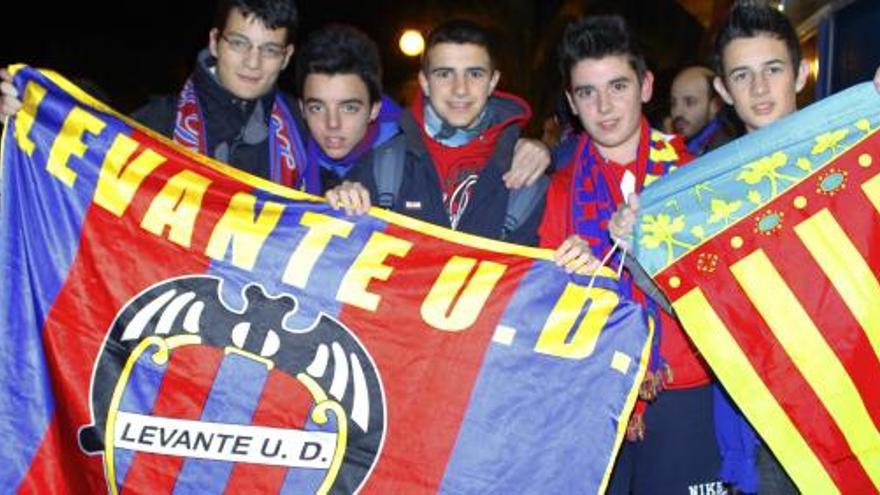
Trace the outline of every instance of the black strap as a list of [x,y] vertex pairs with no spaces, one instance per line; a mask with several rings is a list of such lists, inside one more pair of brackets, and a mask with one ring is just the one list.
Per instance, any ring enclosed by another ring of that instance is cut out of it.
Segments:
[[406,141],[402,135],[398,135],[387,143],[376,150],[372,156],[373,174],[377,189],[377,205],[386,209],[392,209],[402,182],[406,152]]
[[510,234],[514,232],[522,226],[544,198],[549,184],[549,179],[546,175],[542,175],[533,185],[514,190],[509,193],[507,208],[502,233],[502,239],[507,239]]

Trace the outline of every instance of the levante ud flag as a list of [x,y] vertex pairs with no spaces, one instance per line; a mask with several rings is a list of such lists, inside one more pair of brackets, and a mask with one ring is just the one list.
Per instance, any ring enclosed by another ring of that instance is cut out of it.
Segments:
[[686,330],[733,399],[803,493],[877,493],[880,489],[880,286],[880,97],[869,82],[817,103],[703,157],[644,193],[638,259],[669,296]]
[[3,138],[0,237],[0,325],[4,344],[0,350],[0,427],[4,444],[0,452],[0,484],[4,493],[518,493],[598,492],[604,489],[645,369],[651,336],[640,307],[618,296],[613,274],[589,280],[564,274],[549,261],[549,251],[524,248],[452,232],[382,211],[350,218],[314,198],[249,176],[177,146],[95,101],[58,75],[18,66],[12,68],[24,107],[7,122]]

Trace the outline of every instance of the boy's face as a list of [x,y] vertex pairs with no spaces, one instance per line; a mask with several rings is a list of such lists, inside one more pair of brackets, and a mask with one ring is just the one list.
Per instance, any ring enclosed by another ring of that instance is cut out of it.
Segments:
[[755,37],[734,39],[723,49],[722,58],[723,74],[715,78],[715,88],[726,102],[733,106],[749,132],[759,129],[795,111],[796,107],[796,94],[805,86],[808,68],[806,62],[802,61],[798,66],[794,65],[784,41],[768,35],[760,35]]
[[314,73],[306,76],[303,86],[301,105],[303,114],[311,134],[326,155],[334,159],[340,159],[346,156],[366,135],[369,125],[377,117],[380,110],[381,101],[370,103],[369,92],[366,84],[358,74],[339,74],[331,75]]
[[275,84],[281,72],[287,65],[294,49],[292,44],[287,43],[287,28],[270,29],[255,15],[244,16],[239,9],[233,7],[228,16],[223,31],[212,29],[209,36],[209,51],[217,59],[216,74],[221,85],[238,98],[249,100],[257,99],[269,92]]
[[636,158],[643,104],[651,99],[654,76],[647,70],[640,85],[637,73],[631,66],[625,55],[610,55],[599,59],[582,59],[571,70],[571,84],[566,93],[571,108],[600,151],[606,158],[626,164]]
[[426,54],[427,60],[426,69],[419,72],[419,83],[425,95],[438,115],[454,127],[468,128],[477,124],[479,118],[498,82],[501,73],[493,69],[488,51],[482,46],[470,43],[461,44],[455,43],[439,43],[430,48]]

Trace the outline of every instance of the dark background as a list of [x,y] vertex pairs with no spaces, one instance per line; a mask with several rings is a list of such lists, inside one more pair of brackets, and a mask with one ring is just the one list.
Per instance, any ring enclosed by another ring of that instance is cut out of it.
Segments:
[[[668,105],[668,88],[675,71],[687,62],[706,61],[713,28],[727,11],[732,0],[299,0],[301,28],[296,41],[301,42],[308,32],[333,21],[352,24],[367,32],[381,48],[385,70],[385,90],[405,104],[414,93],[418,60],[402,56],[397,47],[397,39],[406,27],[427,31],[434,25],[456,15],[471,18],[490,28],[500,45],[501,88],[523,95],[532,105],[537,117],[549,116],[559,95],[560,79],[555,65],[554,48],[565,22],[581,15],[597,13],[619,13],[625,16],[644,46],[650,67],[657,77],[655,96],[646,111],[654,121],[661,119]],[[4,13],[0,33],[0,64],[20,62],[52,69],[98,93],[120,111],[129,112],[146,102],[150,95],[177,92],[190,71],[197,51],[206,45],[214,13],[214,0],[147,1],[108,4],[96,2],[45,4],[19,2],[20,13]],[[871,31],[880,12],[878,0],[843,0],[832,3],[814,0],[786,0],[786,13],[799,25],[834,6],[846,5],[836,23],[847,27],[835,37],[848,45],[829,51],[829,58],[848,57],[834,66],[841,72],[828,81],[831,88],[864,79],[877,66],[880,38]],[[807,52],[816,54],[817,34],[804,34]],[[293,90],[290,66],[282,75],[281,89]],[[812,100],[812,85],[805,100]]]

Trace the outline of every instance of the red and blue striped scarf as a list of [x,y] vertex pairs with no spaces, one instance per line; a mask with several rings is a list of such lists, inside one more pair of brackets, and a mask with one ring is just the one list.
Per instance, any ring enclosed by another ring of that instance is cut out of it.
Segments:
[[[574,157],[570,196],[571,200],[571,224],[573,231],[588,241],[595,256],[603,259],[613,247],[608,231],[608,223],[612,215],[624,200],[620,187],[620,173],[621,165],[610,163],[601,156],[589,136],[585,133],[580,139]],[[653,181],[675,169],[680,163],[689,158],[681,155],[671,143],[671,137],[650,128],[647,121],[642,119],[637,159],[627,167],[636,177],[635,192],[639,192]],[[630,274],[624,270],[619,284],[622,293],[644,306],[655,327],[654,351],[651,366],[654,372],[664,365],[659,356],[659,342],[662,331],[659,306],[636,286]],[[609,266],[616,269],[623,261],[619,250],[610,257]]]
[[[270,180],[279,184],[315,194],[321,194],[320,177],[316,166],[310,166],[305,154],[306,148],[296,130],[296,124],[291,112],[280,93],[276,95],[270,118],[269,148],[270,156]],[[204,131],[204,118],[192,80],[188,79],[178,98],[177,111],[173,136],[174,141],[191,150],[207,155],[207,141]]]

